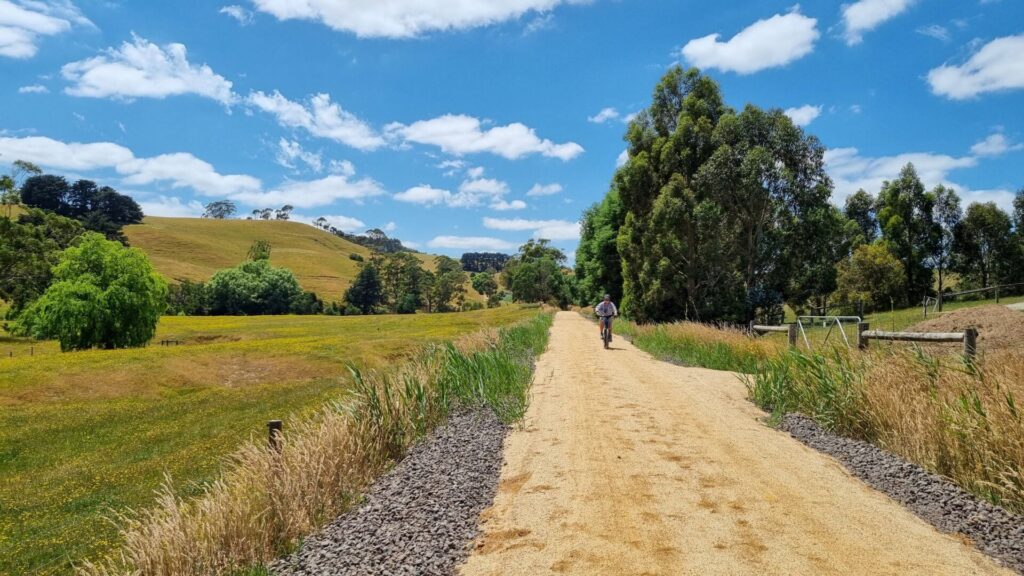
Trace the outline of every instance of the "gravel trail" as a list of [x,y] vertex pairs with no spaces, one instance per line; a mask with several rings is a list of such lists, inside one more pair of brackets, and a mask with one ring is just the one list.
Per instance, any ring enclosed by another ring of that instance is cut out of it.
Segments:
[[477,517],[493,499],[500,471],[502,445],[507,429],[489,409],[458,413],[428,438],[419,444],[395,467],[372,486],[362,505],[339,518],[305,541],[298,552],[273,564],[270,573],[282,576],[362,575],[447,575],[467,554],[469,545],[477,534]]
[[1012,573],[960,539],[942,533],[894,501],[852,476],[839,462],[762,423],[764,414],[746,400],[746,389],[734,374],[662,363],[617,338],[609,351],[602,350],[597,327],[574,313],[558,313],[547,352],[538,359],[531,403],[523,426],[506,437],[501,478],[493,506],[481,514],[483,534],[460,571],[465,576],[563,574],[595,575],[677,574],[912,574],[947,575]]
[[791,414],[784,417],[779,427],[808,445],[841,461],[854,475],[906,506],[916,514],[944,532],[962,534],[972,540],[979,549],[1004,561],[1008,565],[1024,575],[1024,517],[1010,513],[977,498],[945,479],[865,442],[837,436],[822,429],[811,419],[803,415]]

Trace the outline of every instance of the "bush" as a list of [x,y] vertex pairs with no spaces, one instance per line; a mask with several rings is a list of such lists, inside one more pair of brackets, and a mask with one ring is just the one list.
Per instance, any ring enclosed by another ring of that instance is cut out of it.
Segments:
[[160,315],[166,310],[168,289],[166,281],[154,271],[145,254],[136,249],[127,248],[96,233],[87,233],[81,237],[80,245],[66,249],[54,271],[54,283],[21,314],[15,328],[17,332],[41,339],[58,339],[63,351],[100,347],[107,349],[142,346],[153,337]]
[[268,260],[261,259],[248,261],[236,267],[218,271],[209,282],[207,286],[210,305],[210,313],[214,315],[262,315],[285,314],[292,312],[296,302],[300,302],[300,306],[309,305],[308,299],[304,299],[303,293],[293,273],[289,270],[271,266]]
[[349,258],[354,261],[359,262],[363,262],[364,260],[363,256],[359,254],[355,253],[350,253]]
[[396,312],[399,314],[415,314],[419,304],[417,296],[414,294],[406,294],[401,300],[397,307]]

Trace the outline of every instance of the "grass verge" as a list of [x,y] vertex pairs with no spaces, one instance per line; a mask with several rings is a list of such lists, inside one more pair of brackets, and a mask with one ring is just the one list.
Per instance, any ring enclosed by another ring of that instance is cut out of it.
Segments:
[[749,373],[757,371],[759,366],[782,350],[777,341],[764,339],[752,339],[738,329],[721,329],[707,325],[687,322],[653,325],[640,325],[626,321],[619,321],[612,329],[630,339],[633,344],[657,357],[690,366]]
[[82,565],[80,573],[92,575],[131,574],[192,575],[229,574],[263,564],[294,548],[301,539],[352,505],[369,482],[389,467],[409,446],[441,422],[456,405],[489,405],[507,422],[519,418],[525,409],[534,356],[545,347],[552,316],[541,313],[529,321],[428,349],[412,363],[391,371],[364,373],[352,367],[353,393],[325,408],[317,417],[288,423],[280,452],[268,449],[262,442],[249,442],[233,455],[222,476],[194,497],[183,497],[166,487],[154,508],[121,516],[123,545],[119,552],[99,562]]

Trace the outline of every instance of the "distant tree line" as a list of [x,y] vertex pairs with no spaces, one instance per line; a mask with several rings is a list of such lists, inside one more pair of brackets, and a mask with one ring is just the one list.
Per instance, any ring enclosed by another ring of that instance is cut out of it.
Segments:
[[354,243],[371,249],[377,252],[387,254],[401,252],[416,252],[404,246],[399,239],[391,238],[382,230],[378,228],[369,229],[363,234],[350,234],[333,226],[325,217],[320,217],[313,221],[313,225],[318,228]]
[[504,268],[506,264],[512,256],[502,253],[471,252],[462,254],[460,261],[464,270],[471,273],[476,273],[489,272],[494,273],[501,272]]

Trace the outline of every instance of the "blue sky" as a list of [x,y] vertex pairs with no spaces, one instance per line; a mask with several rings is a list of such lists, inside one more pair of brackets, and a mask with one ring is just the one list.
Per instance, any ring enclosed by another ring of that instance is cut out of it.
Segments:
[[1008,209],[1014,190],[1024,186],[1024,4],[1016,0],[883,0],[786,2],[734,1],[723,7],[695,1],[627,0],[252,0],[155,2],[95,0],[0,0],[0,166],[24,158],[72,178],[88,177],[133,195],[150,215],[199,215],[203,203],[231,197],[245,216],[251,209],[292,204],[299,220],[323,216],[350,232],[378,226],[421,250],[457,255],[469,250],[511,250],[530,237],[549,237],[569,252],[575,249],[580,212],[602,196],[621,157],[626,118],[646,105],[657,79],[673,64],[696,65],[719,81],[729,104],[782,108],[826,145],[837,204],[860,186],[873,193],[907,161],[914,161],[927,185],[953,184],[965,202],[993,200]]

